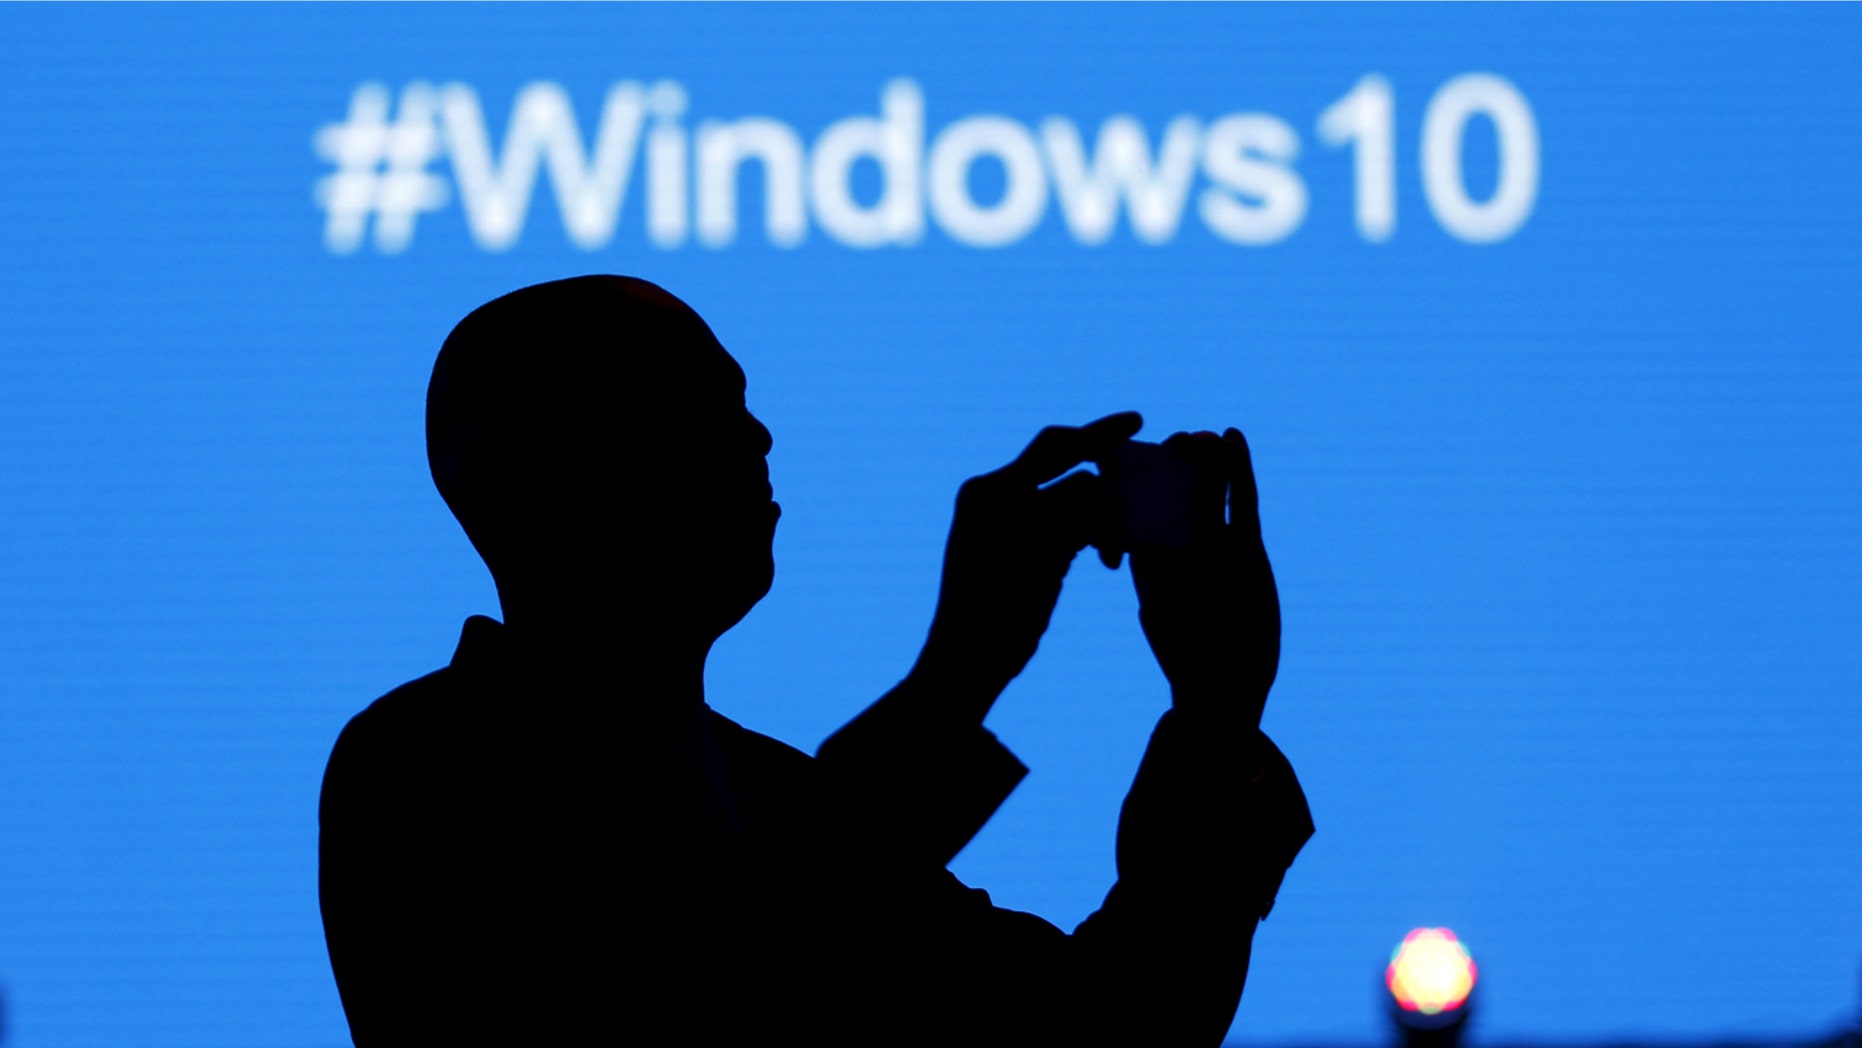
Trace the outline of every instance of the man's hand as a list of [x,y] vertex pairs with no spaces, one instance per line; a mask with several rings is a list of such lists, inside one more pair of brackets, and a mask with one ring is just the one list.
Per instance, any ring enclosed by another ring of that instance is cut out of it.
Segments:
[[909,679],[947,709],[979,723],[993,701],[1030,660],[1048,624],[1065,575],[1076,553],[1100,534],[1115,505],[1106,481],[1091,472],[1077,471],[1048,486],[1041,486],[1083,462],[1103,460],[1141,427],[1141,416],[1127,411],[1080,427],[1048,427],[1015,460],[1001,469],[972,478],[961,487],[946,552],[940,594],[928,641]]
[[1140,604],[1140,621],[1150,645],[1172,687],[1174,707],[1232,718],[1251,728],[1257,725],[1278,665],[1281,625],[1277,591],[1260,530],[1257,493],[1248,448],[1239,430],[1230,428],[1220,437],[1208,432],[1174,434],[1163,446],[1197,467],[1187,550],[1148,545],[1132,551],[1132,569]]

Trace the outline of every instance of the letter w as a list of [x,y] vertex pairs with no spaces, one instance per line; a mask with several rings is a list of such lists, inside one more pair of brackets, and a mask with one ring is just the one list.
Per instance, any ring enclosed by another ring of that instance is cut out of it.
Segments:
[[1070,120],[1053,116],[1042,123],[1042,136],[1066,222],[1076,239],[1085,244],[1103,244],[1110,236],[1116,223],[1119,199],[1124,198],[1134,234],[1145,243],[1160,244],[1172,238],[1179,226],[1196,163],[1200,133],[1196,119],[1180,115],[1167,126],[1155,166],[1143,127],[1134,118],[1120,115],[1108,119],[1100,128],[1093,159],[1087,160],[1079,131]]
[[442,116],[457,186],[473,236],[484,250],[503,251],[515,243],[522,232],[540,164],[547,164],[568,238],[581,249],[597,249],[612,239],[640,142],[644,115],[643,91],[636,82],[620,82],[609,90],[595,138],[592,158],[585,150],[569,99],[558,84],[536,81],[524,87],[516,98],[499,157],[494,160],[478,98],[470,86],[453,82],[442,90]]

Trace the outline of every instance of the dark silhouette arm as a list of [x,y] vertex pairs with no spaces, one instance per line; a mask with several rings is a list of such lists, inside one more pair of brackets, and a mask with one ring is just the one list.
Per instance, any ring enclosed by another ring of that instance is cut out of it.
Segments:
[[[940,870],[937,880],[908,864],[947,861],[987,818],[1019,776],[991,772],[1007,754],[980,727],[981,713],[1032,654],[1069,561],[1088,536],[1103,491],[1072,477],[1045,490],[1034,486],[1079,462],[1087,442],[1075,431],[1048,431],[1011,468],[971,481],[960,498],[932,640],[914,676],[823,745],[820,760],[864,827],[886,827],[900,882],[924,884],[924,938],[908,948],[935,961],[915,979],[946,1012],[950,1035],[978,1042],[1218,1045],[1232,1020],[1247,974],[1255,925],[1270,910],[1284,873],[1314,829],[1292,766],[1255,725],[1277,669],[1280,630],[1277,595],[1260,534],[1251,466],[1240,433],[1177,435],[1165,445],[1199,467],[1188,549],[1139,548],[1132,559],[1145,632],[1172,687],[1173,709],[1160,720],[1120,815],[1117,882],[1102,907],[1069,936],[1033,915],[1004,910]],[[993,543],[964,529],[997,527],[1006,505],[1024,543],[1041,528],[1059,554],[1023,558],[1046,573],[1016,572],[985,553]],[[927,1002],[908,994],[893,1007],[922,1013]],[[1002,598],[988,600],[991,579],[1007,580]],[[1015,639],[992,648],[982,638],[990,633]],[[967,668],[958,652],[976,652]],[[1068,523],[1046,513],[1079,515]],[[980,494],[989,513],[974,512]]]
[[446,983],[446,973],[433,970],[431,950],[450,934],[431,906],[432,889],[421,872],[433,869],[433,857],[420,854],[420,826],[411,818],[404,785],[383,772],[405,756],[385,751],[367,711],[344,728],[326,769],[320,800],[319,895],[332,967],[355,1043],[360,1047],[413,1043],[433,1032],[410,1023],[411,1016],[427,1010],[440,1025],[454,1018],[455,1008],[425,1008],[427,993]]
[[817,756],[830,793],[847,811],[845,818],[866,828],[871,845],[900,853],[910,860],[942,867],[952,860],[991,817],[1025,775],[1028,769],[981,724],[935,714],[941,695],[918,693],[926,684],[909,678],[822,744]]
[[1313,832],[1310,811],[1289,762],[1257,727],[1278,668],[1281,625],[1277,589],[1261,535],[1256,487],[1247,446],[1238,430],[1224,433],[1175,434],[1164,447],[1195,466],[1187,547],[1142,546],[1131,551],[1144,631],[1172,688],[1172,710],[1160,721],[1121,814],[1118,846],[1119,880],[1103,907],[1075,933],[1145,1004],[1146,1015],[1124,1015],[1131,1034],[1158,1044],[1218,1044],[1231,1021],[1245,981],[1254,925],[1270,911],[1285,871]]
[[522,790],[550,770],[508,743],[515,732],[460,730],[457,718],[433,715],[467,704],[458,687],[435,684],[452,671],[443,671],[391,693],[354,718],[339,736],[325,773],[320,801],[319,896],[331,966],[357,1048],[406,1045],[568,1043],[553,1039],[586,1029],[589,1010],[548,1004],[586,1000],[594,972],[568,949],[579,929],[599,927],[607,917],[590,886],[595,847],[571,835],[540,800],[554,791]]
[[872,848],[868,822],[850,824],[833,837],[853,893],[836,904],[849,923],[844,954],[860,958],[841,996],[853,1027],[885,1031],[896,1043],[989,1045],[1082,1044],[1180,1046],[1217,1046],[1230,1025],[1247,976],[1255,925],[1271,906],[1282,875],[1312,829],[1306,805],[1290,766],[1258,732],[1234,733],[1193,713],[1172,711],[1157,726],[1120,817],[1117,881],[1100,908],[1070,935],[1037,916],[994,906],[988,895],[907,851]]
[[1259,731],[1238,732],[1193,712],[1171,711],[1159,722],[1121,813],[1118,841],[1119,878],[1103,905],[1073,933],[1107,1002],[1097,1028],[1123,1031],[1122,1042],[1161,1045],[1218,1045],[1231,1024],[1248,973],[1254,929],[1271,909],[1284,873],[1313,831],[1309,809],[1289,763]]
[[1102,459],[1142,425],[1137,414],[1123,412],[1080,427],[1053,426],[1043,430],[1011,464],[971,479],[960,488],[946,551],[937,606],[925,646],[908,678],[821,745],[818,756],[860,824],[880,828],[886,845],[943,866],[975,835],[1027,771],[981,724],[995,701],[1031,659],[1048,624],[1067,570],[1110,507],[1108,488],[1101,477],[1082,470],[1061,476],[1087,460]]

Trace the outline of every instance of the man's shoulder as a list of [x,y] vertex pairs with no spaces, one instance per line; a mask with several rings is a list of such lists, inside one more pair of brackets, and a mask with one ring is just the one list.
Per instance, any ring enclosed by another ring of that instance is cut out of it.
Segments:
[[459,699],[460,683],[456,669],[444,667],[390,690],[351,718],[338,735],[325,769],[323,791],[326,807],[333,793],[374,793],[384,785],[379,780],[392,769],[415,765],[445,732],[440,726],[451,717]]
[[489,679],[501,676],[497,671],[504,665],[502,625],[486,617],[475,615],[465,619],[452,659],[443,667],[394,688],[350,719],[340,739],[366,740],[381,736],[429,732],[436,724],[457,719],[470,696],[482,694]]
[[743,726],[715,711],[708,713],[711,730],[733,771],[763,772],[774,775],[797,777],[812,775],[815,758],[791,745]]
[[340,750],[345,744],[360,745],[416,732],[446,711],[456,700],[459,689],[458,672],[449,666],[441,668],[397,687],[378,698],[350,719],[340,735],[337,744]]

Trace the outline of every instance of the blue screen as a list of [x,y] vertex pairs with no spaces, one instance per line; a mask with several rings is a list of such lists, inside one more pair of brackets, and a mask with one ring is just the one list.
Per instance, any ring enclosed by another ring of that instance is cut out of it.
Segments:
[[[316,909],[316,792],[335,733],[376,695],[446,663],[466,615],[498,612],[491,581],[429,483],[422,444],[423,389],[441,338],[472,307],[519,286],[589,271],[643,275],[691,302],[745,367],[783,507],[774,592],[713,652],[707,694],[719,712],[806,750],[900,679],[925,636],[955,486],[1010,459],[1040,427],[1140,409],[1148,436],[1237,424],[1250,436],[1285,617],[1284,660],[1264,724],[1298,767],[1319,827],[1260,931],[1235,1043],[1380,1042],[1383,964],[1411,927],[1452,926],[1481,966],[1474,1037],[1490,1041],[1815,1036],[1852,1019],[1862,950],[1862,613],[1862,327],[1855,308],[1862,269],[1862,81],[1856,9],[1783,7],[828,7],[7,8],[0,23],[0,976],[11,1046],[347,1044]],[[998,901],[1072,927],[1111,885],[1117,807],[1168,692],[1138,630],[1129,577],[1080,558],[1040,652],[988,723],[1034,772],[952,868]],[[512,958],[484,958],[486,993]]]

